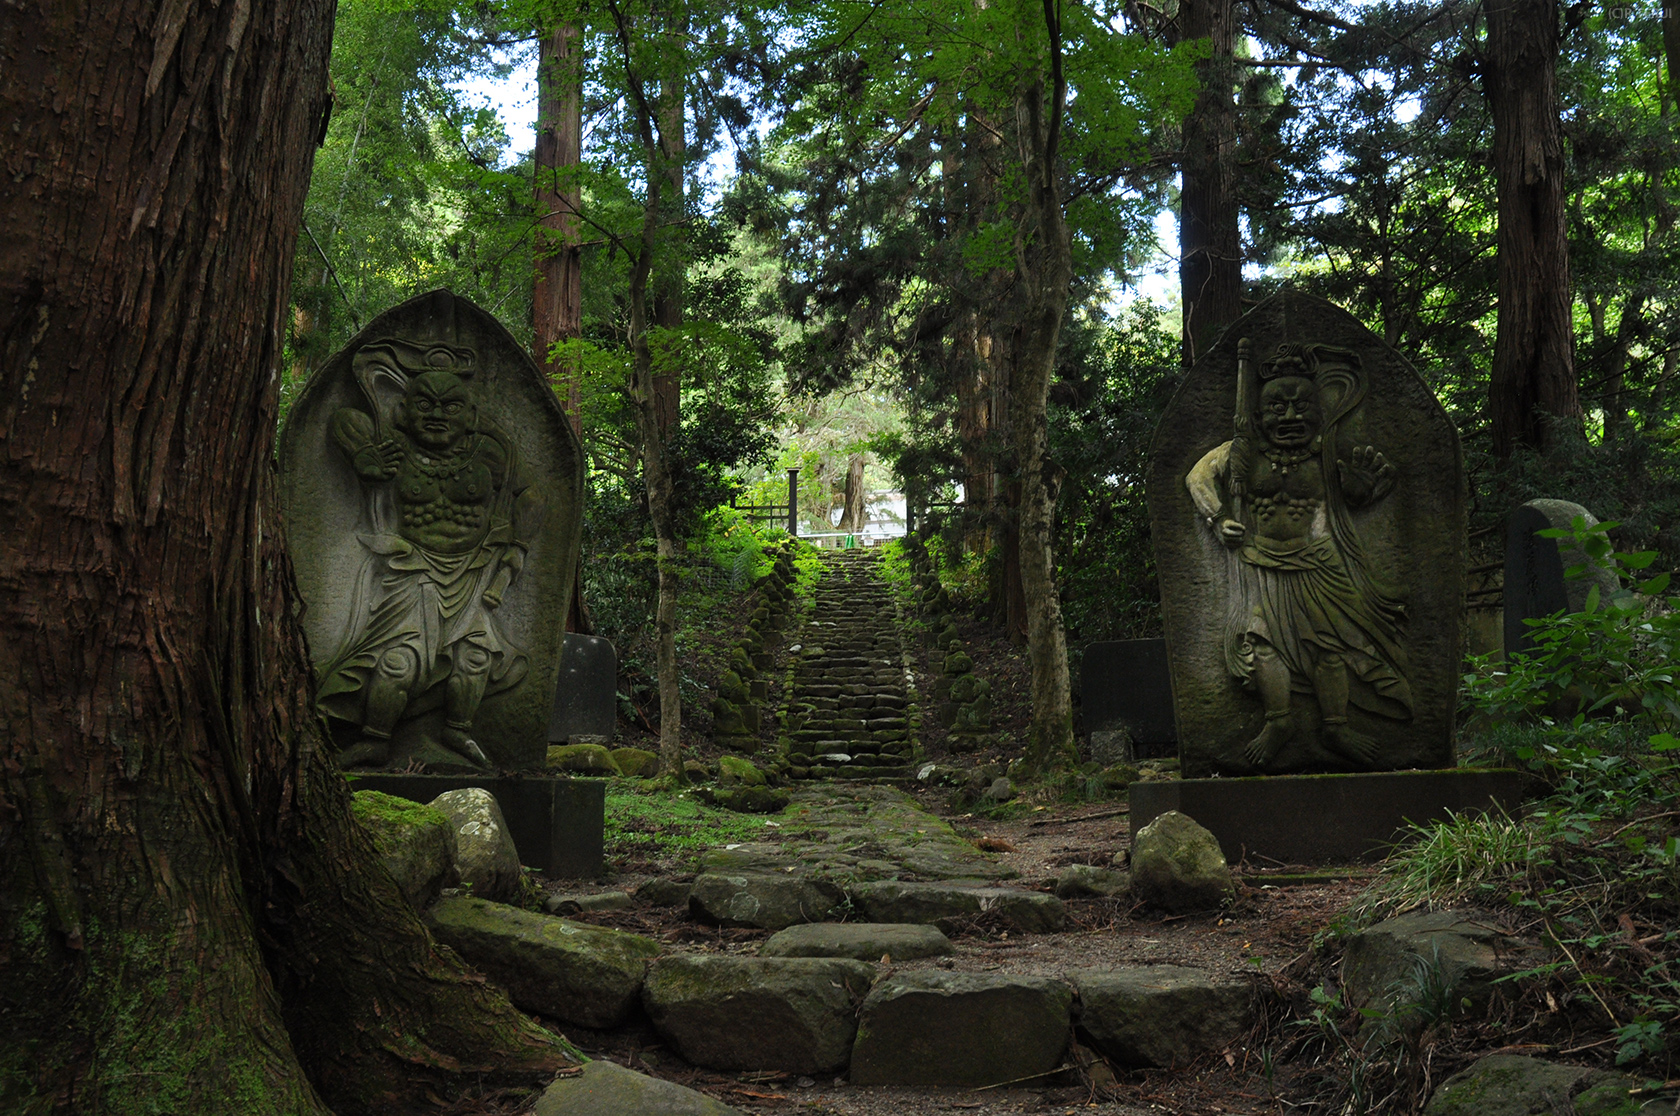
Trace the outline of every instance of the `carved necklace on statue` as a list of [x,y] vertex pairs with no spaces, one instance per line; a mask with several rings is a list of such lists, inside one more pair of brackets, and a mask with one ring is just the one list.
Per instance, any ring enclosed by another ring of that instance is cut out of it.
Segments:
[[1309,446],[1298,450],[1289,450],[1265,444],[1262,449],[1267,458],[1282,476],[1287,476],[1290,469],[1316,457],[1320,451],[1322,443],[1320,438],[1315,437]]
[[440,481],[452,480],[473,460],[478,446],[478,436],[475,432],[452,448],[447,456],[432,457],[416,449],[413,463],[420,473]]

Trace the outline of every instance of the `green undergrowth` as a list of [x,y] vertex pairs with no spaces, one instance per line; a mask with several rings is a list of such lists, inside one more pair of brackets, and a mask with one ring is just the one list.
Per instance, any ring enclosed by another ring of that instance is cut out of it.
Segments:
[[631,780],[611,779],[608,785],[605,809],[604,840],[608,858],[628,852],[644,856],[685,856],[733,843],[743,843],[772,839],[795,822],[784,814],[766,816],[741,814],[708,806],[687,792],[655,787]]
[[1615,573],[1621,588],[1607,595],[1593,588],[1582,611],[1533,620],[1535,651],[1503,662],[1478,657],[1464,680],[1466,752],[1478,764],[1521,766],[1546,782],[1549,792],[1518,818],[1497,813],[1411,827],[1409,838],[1385,862],[1380,876],[1327,935],[1332,938],[1409,909],[1471,907],[1500,912],[1542,945],[1543,961],[1504,979],[1506,996],[1534,1008],[1534,1020],[1569,1018],[1575,1047],[1583,1030],[1608,1032],[1601,1044],[1618,1066],[1669,1076],[1680,1061],[1680,758],[1680,691],[1672,661],[1680,652],[1680,598],[1667,596],[1668,575],[1639,579],[1654,555],[1615,553],[1605,533],[1613,523],[1587,528],[1578,519],[1573,531],[1542,533],[1572,540],[1594,561]]

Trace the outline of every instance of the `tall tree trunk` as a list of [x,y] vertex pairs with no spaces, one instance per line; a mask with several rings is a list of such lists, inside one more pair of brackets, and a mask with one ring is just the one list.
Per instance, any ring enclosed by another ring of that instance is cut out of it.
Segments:
[[[657,107],[659,162],[648,173],[661,175],[659,220],[662,226],[653,274],[653,324],[664,330],[679,330],[683,324],[685,309],[684,289],[686,258],[682,249],[685,212],[686,158],[686,119],[685,80],[679,72],[662,79]],[[668,443],[680,425],[681,371],[673,360],[657,370],[654,381],[658,424]],[[687,35],[685,24],[672,32],[680,37]]]
[[581,437],[581,368],[576,360],[554,360],[551,349],[558,343],[577,340],[581,335],[581,253],[578,215],[581,205],[581,184],[576,176],[581,162],[581,111],[582,69],[581,30],[576,23],[563,22],[544,30],[540,38],[538,74],[538,120],[534,158],[538,223],[536,233],[536,276],[533,301],[534,354],[539,366],[555,385],[564,385],[561,402]]
[[[649,314],[657,268],[667,256],[667,242],[674,232],[665,220],[668,204],[663,194],[670,180],[663,134],[657,130],[671,122],[660,114],[665,103],[650,99],[624,11],[612,0],[608,0],[625,66],[632,111],[642,151],[646,189],[638,247],[632,262],[629,286],[629,340],[633,356],[629,392],[634,408],[650,517],[655,535],[658,582],[656,614],[656,656],[661,713],[659,747],[661,773],[680,783],[686,782],[682,756],[680,675],[674,641],[678,578],[673,508],[674,489],[668,452],[668,436],[676,431],[676,413],[664,408],[675,401],[662,395],[661,370],[649,331],[657,316]],[[672,91],[669,81],[661,87],[666,95]]]
[[1070,242],[1060,195],[1058,144],[1066,93],[1062,70],[1058,0],[1044,0],[1050,51],[1049,112],[1044,112],[1045,92],[1043,81],[1026,88],[1018,113],[1019,125],[1030,145],[1028,202],[1017,249],[1017,273],[1025,289],[1027,305],[1012,396],[1012,438],[1020,475],[1019,536],[1021,576],[1028,618],[1028,645],[1032,676],[1032,714],[1025,757],[1029,772],[1071,768],[1078,760],[1072,727],[1071,688],[1059,596],[1055,582],[1054,519],[1062,472],[1049,455],[1047,410],[1049,392],[1073,274]]
[[456,1082],[549,1072],[566,1061],[560,1045],[431,939],[350,813],[350,794],[320,735],[274,497],[272,442],[292,254],[326,100],[332,0],[173,4],[155,0],[85,2],[17,7],[0,24],[0,117],[10,122],[0,164],[0,524],[0,998],[0,1111],[39,1113],[411,1113]]
[[1519,448],[1547,449],[1549,419],[1581,422],[1574,363],[1572,304],[1563,180],[1564,161],[1556,73],[1560,36],[1556,0],[1489,0],[1486,9],[1488,27],[1484,82],[1494,127],[1493,161],[1498,199],[1497,328],[1489,396],[1494,453],[1502,461]]
[[1209,39],[1212,55],[1196,65],[1202,87],[1184,124],[1180,215],[1182,331],[1182,361],[1186,369],[1216,341],[1221,331],[1241,315],[1241,252],[1235,180],[1236,136],[1233,47],[1234,25],[1231,0],[1185,0],[1179,11],[1183,39]]
[[[555,360],[553,346],[581,338],[581,258],[580,235],[581,184],[576,176],[581,166],[582,55],[580,26],[564,20],[540,32],[538,73],[538,119],[534,157],[535,201],[538,218],[535,247],[536,273],[533,294],[533,356],[551,383],[562,387],[561,403],[581,440],[582,367],[575,355]],[[582,562],[576,568],[565,630],[592,632],[593,624],[582,596]]]
[[849,458],[843,493],[843,509],[839,530],[846,532],[860,532],[866,524],[866,494],[864,486],[864,458],[860,455],[854,454]]

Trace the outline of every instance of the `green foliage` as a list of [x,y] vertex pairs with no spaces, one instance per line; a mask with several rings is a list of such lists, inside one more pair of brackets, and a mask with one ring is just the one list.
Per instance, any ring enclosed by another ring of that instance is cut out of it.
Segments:
[[[1680,597],[1664,597],[1671,578],[1666,572],[1640,581],[1638,574],[1653,564],[1656,552],[1621,553],[1614,550],[1609,534],[1618,524],[1602,523],[1589,527],[1577,516],[1571,531],[1547,530],[1541,536],[1568,540],[1593,562],[1615,574],[1623,588],[1604,598],[1596,584],[1589,590],[1583,611],[1530,620],[1534,653],[1515,653],[1499,665],[1489,656],[1473,660],[1473,670],[1464,677],[1463,698],[1468,709],[1494,723],[1533,719],[1549,725],[1566,705],[1575,709],[1572,731],[1578,735],[1606,727],[1600,723],[1589,727],[1588,718],[1613,718],[1609,723],[1636,721],[1665,731],[1680,723],[1680,688],[1672,663],[1680,649]],[[1583,567],[1572,567],[1565,575],[1583,576]]]

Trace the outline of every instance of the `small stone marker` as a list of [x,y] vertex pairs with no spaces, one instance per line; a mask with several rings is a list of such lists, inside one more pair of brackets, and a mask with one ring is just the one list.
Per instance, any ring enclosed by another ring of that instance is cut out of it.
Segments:
[[[1176,743],[1171,680],[1163,638],[1097,642],[1084,649],[1081,668],[1081,708],[1085,730],[1091,734],[1092,759],[1105,765],[1133,762],[1137,754],[1157,755]],[[1136,754],[1119,742],[1128,739]]]
[[[1525,619],[1546,617],[1562,610],[1577,611],[1583,609],[1590,589],[1596,585],[1605,598],[1619,588],[1615,574],[1592,563],[1570,540],[1540,537],[1538,531],[1555,528],[1567,531],[1578,516],[1588,528],[1600,522],[1585,508],[1569,501],[1536,498],[1516,508],[1508,519],[1504,580],[1504,648],[1506,653],[1531,652],[1535,646]],[[1565,578],[1566,568],[1584,564],[1585,577]]]
[[617,723],[617,659],[615,646],[605,638],[568,632],[564,634],[564,647],[547,736],[549,743],[589,742],[601,743],[614,737]]
[[1451,766],[1465,576],[1466,519],[1462,455],[1455,427],[1434,395],[1403,356],[1342,309],[1287,288],[1236,321],[1190,371],[1159,422],[1152,445],[1148,495],[1183,771],[1186,777],[1318,771],[1372,771]]
[[288,413],[279,446],[281,504],[318,683],[318,707],[328,718],[344,767],[533,770],[541,768],[561,652],[561,629],[577,562],[582,490],[582,451],[551,389],[523,349],[489,313],[445,290],[435,290],[381,314],[313,376]]

